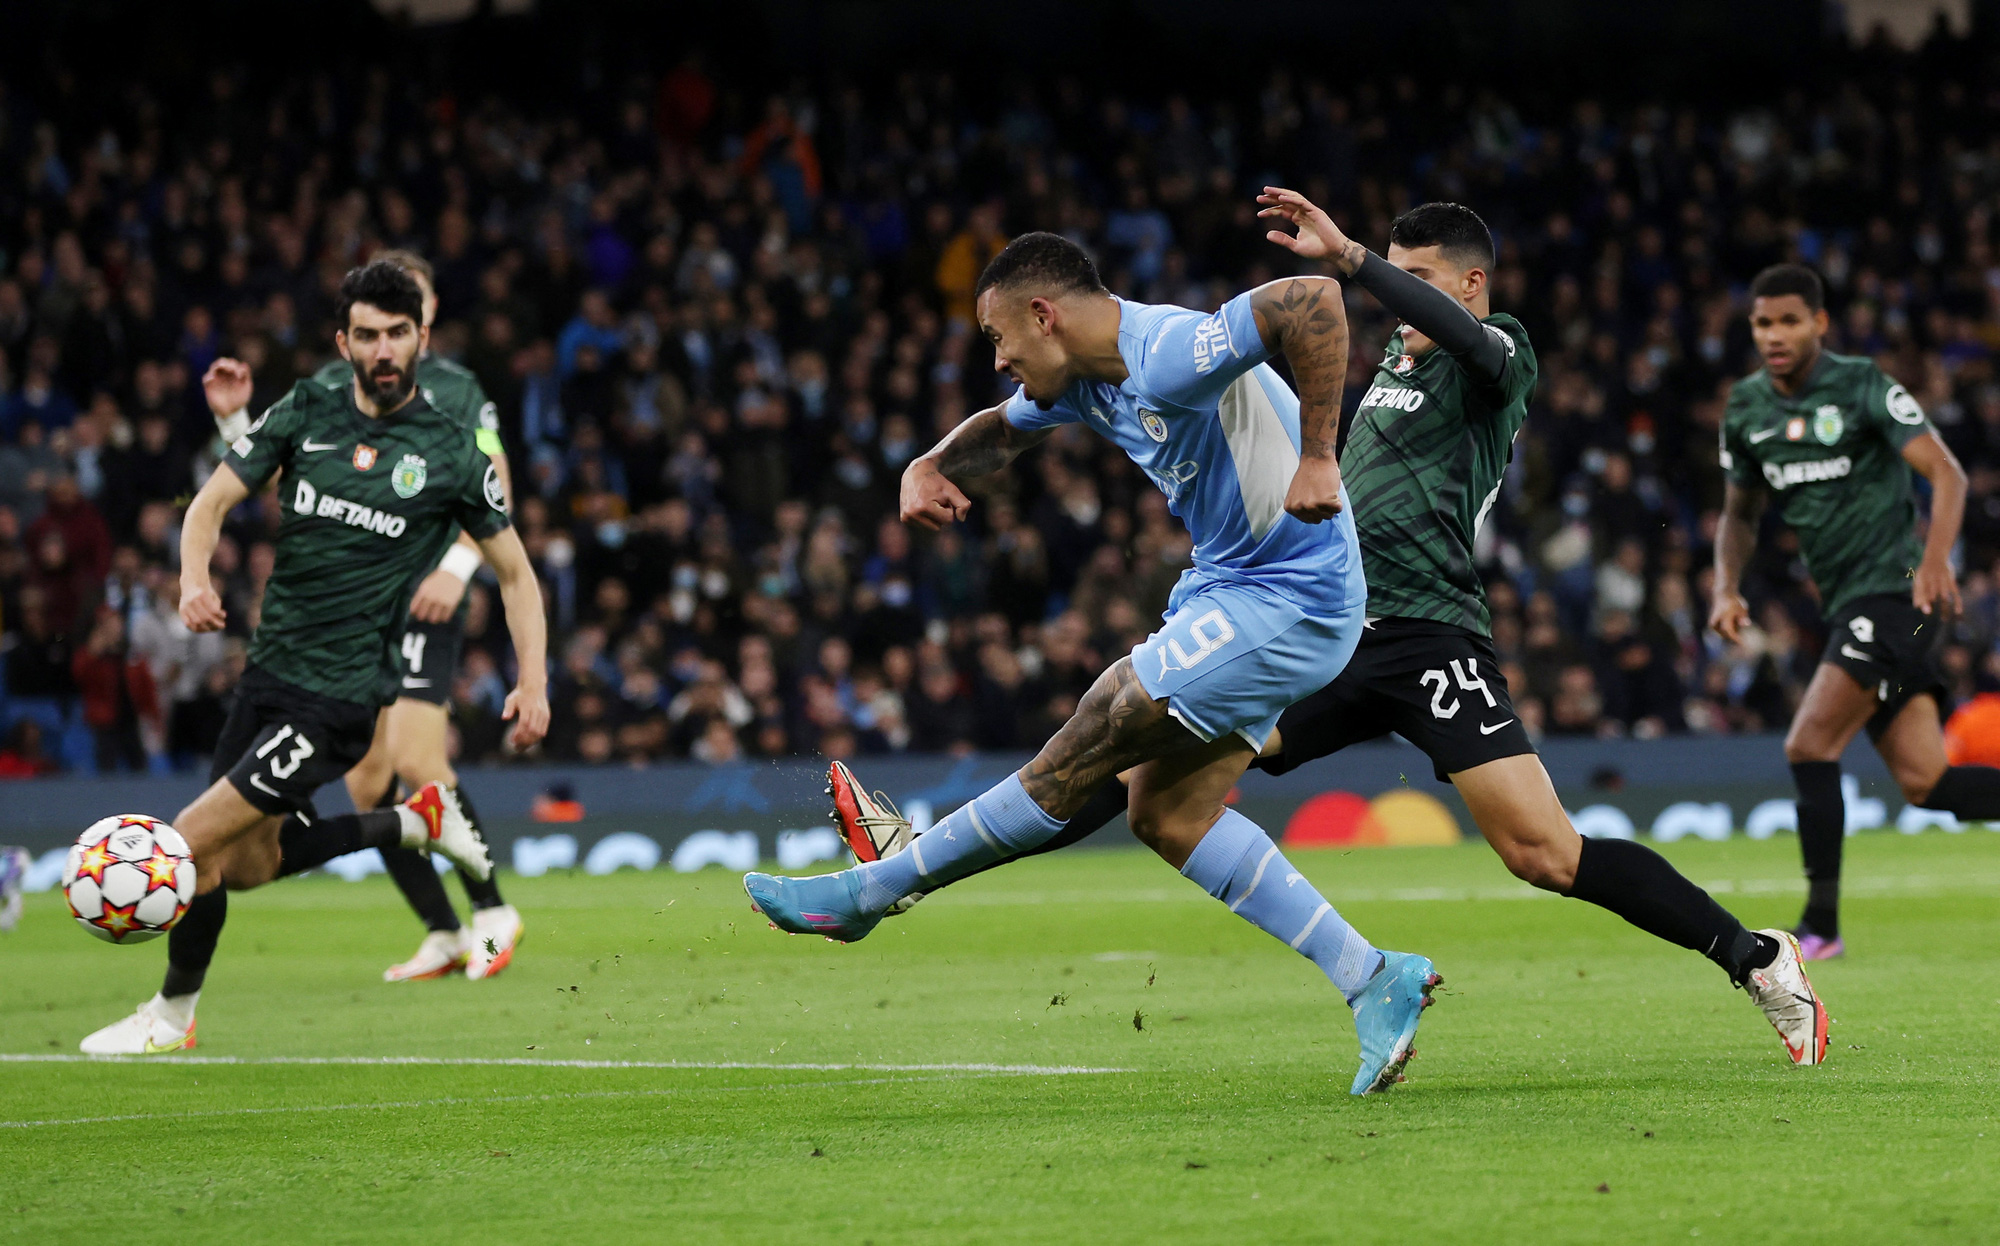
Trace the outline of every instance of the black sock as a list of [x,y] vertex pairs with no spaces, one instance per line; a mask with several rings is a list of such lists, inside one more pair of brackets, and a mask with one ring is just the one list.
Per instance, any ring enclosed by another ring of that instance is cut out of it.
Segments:
[[401,816],[395,808],[311,820],[298,812],[286,818],[279,830],[281,857],[278,877],[290,876],[350,853],[370,848],[387,849],[400,846],[402,837]]
[[228,903],[226,890],[219,886],[209,892],[198,894],[169,934],[168,965],[160,994],[169,998],[188,995],[200,990],[227,916]]
[[1948,812],[1964,821],[2000,821],[2000,769],[1984,766],[1971,765],[1948,767],[1921,804],[1924,808]]
[[[505,903],[497,886],[497,869],[484,881],[477,879],[461,868],[457,872],[474,910],[500,907]],[[461,808],[470,822],[483,833],[483,823],[465,790],[461,787],[455,789]]]
[[380,850],[385,868],[407,901],[428,929],[434,932],[451,932],[460,929],[460,921],[430,857],[416,850],[397,847]]
[[1793,762],[1791,768],[1798,793],[1797,818],[1801,850],[1810,893],[1800,921],[1802,927],[1827,939],[1838,938],[1838,900],[1845,827],[1845,814],[1839,762]]
[[1737,919],[1652,849],[1631,841],[1584,837],[1575,879],[1567,895],[1603,907],[1650,934],[1705,955],[1729,972],[1732,980],[1740,984],[1751,969],[1767,965],[1778,950],[1776,941],[1750,932]]

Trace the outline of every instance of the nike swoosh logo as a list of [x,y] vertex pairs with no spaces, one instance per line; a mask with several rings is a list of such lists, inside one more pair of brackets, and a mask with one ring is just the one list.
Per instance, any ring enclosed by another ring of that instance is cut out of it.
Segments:
[[252,786],[274,797],[280,797],[281,794],[264,782],[260,776],[253,774],[249,780]]
[[301,443],[301,451],[306,452],[318,452],[338,448],[338,443],[315,443],[308,439]]
[[425,688],[430,686],[431,682],[428,678],[414,678],[405,676],[402,681],[402,685],[407,688]]
[[1872,656],[1865,652],[1857,649],[1849,644],[1842,644],[1840,651],[1842,655],[1858,661],[1873,662]]
[[1780,430],[1776,429],[1768,429],[1749,434],[1746,440],[1752,444],[1756,444],[1776,436]]
[[1515,721],[1513,717],[1499,723],[1489,726],[1481,724],[1479,729],[1482,735],[1489,735],[1494,733]]

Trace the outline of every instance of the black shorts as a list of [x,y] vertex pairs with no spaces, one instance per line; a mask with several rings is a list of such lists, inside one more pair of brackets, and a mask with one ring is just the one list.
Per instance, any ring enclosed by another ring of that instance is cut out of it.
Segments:
[[1331,685],[1289,707],[1280,717],[1281,752],[1255,763],[1269,773],[1280,774],[1353,745],[1396,732],[1427,754],[1441,783],[1450,775],[1491,761],[1536,752],[1514,709],[1489,638],[1446,624],[1410,619],[1379,619],[1368,625],[1351,660]]
[[465,635],[465,611],[461,610],[445,623],[427,623],[411,618],[398,642],[399,674],[396,696],[444,706],[449,701],[460,663]]
[[1838,667],[1876,694],[1879,706],[1866,725],[1871,738],[1879,738],[1910,700],[1923,693],[1932,694],[1942,715],[1949,704],[1940,656],[1946,633],[1940,617],[1919,612],[1907,594],[1884,594],[1859,598],[1847,604],[1828,620],[1828,640],[1821,661]]
[[209,782],[225,776],[247,801],[265,814],[313,813],[312,796],[322,785],[340,778],[366,755],[374,735],[377,707],[327,698],[252,667],[245,671],[218,740]]

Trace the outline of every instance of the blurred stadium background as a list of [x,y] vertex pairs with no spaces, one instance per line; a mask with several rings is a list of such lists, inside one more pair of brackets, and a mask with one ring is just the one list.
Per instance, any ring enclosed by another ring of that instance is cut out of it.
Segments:
[[[1817,601],[1788,534],[1771,533],[1748,580],[1758,629],[1734,647],[1706,632],[1709,547],[1722,491],[1715,432],[1730,381],[1752,369],[1743,287],[1762,265],[1802,259],[1828,280],[1836,349],[1874,356],[1920,400],[1973,477],[1961,559],[1967,599],[1946,659],[1959,701],[2000,690],[2000,220],[2000,4],[1790,1],[1625,6],[1557,3],[1010,4],[987,9],[907,3],[675,5],[437,0],[260,5],[202,0],[147,8],[104,2],[8,8],[0,61],[0,778],[37,780],[9,814],[30,845],[48,849],[112,805],[169,810],[199,785],[271,564],[272,499],[243,506],[218,551],[232,631],[195,638],[175,621],[178,513],[218,449],[197,379],[223,353],[252,363],[259,408],[331,356],[330,295],[345,270],[386,246],[417,249],[438,267],[438,349],[469,366],[498,404],[526,537],[555,621],[552,735],[535,757],[500,757],[498,716],[511,660],[493,594],[475,586],[468,658],[452,702],[455,748],[501,837],[538,836],[515,864],[566,863],[551,819],[641,835],[669,859],[699,829],[715,861],[780,849],[810,854],[817,757],[866,758],[890,790],[944,811],[1047,736],[1106,662],[1150,629],[1190,548],[1161,498],[1114,448],[1076,428],[980,489],[972,523],[930,540],[894,521],[901,466],[1000,391],[969,311],[975,275],[1012,233],[1056,229],[1092,248],[1117,293],[1204,308],[1292,266],[1252,218],[1257,186],[1296,186],[1379,249],[1395,212],[1433,197],[1469,203],[1500,241],[1495,306],[1524,320],[1542,356],[1542,384],[1479,551],[1513,696],[1587,832],[1710,836],[1783,827],[1789,790],[1777,741],[1821,649]],[[1453,833],[1448,794],[1410,749],[1387,743],[1282,780],[1245,781],[1265,820],[1329,842],[1427,841]],[[1391,327],[1378,306],[1355,295],[1350,409]],[[1865,790],[1893,791],[1865,748],[1849,764]],[[1895,799],[1849,804],[1865,826],[1897,821]]]

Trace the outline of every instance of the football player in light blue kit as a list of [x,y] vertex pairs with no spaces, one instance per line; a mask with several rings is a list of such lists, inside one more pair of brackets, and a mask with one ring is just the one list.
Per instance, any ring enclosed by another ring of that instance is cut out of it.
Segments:
[[[971,504],[954,482],[998,470],[1061,424],[1083,423],[1118,444],[1162,490],[1194,539],[1194,566],[1175,587],[1163,627],[1100,676],[1070,719],[1027,766],[947,817],[900,854],[873,861],[865,824],[876,808],[842,765],[832,770],[836,815],[863,865],[804,880],[751,873],[744,882],[756,906],[783,930],[856,941],[898,903],[1046,842],[1112,776],[1131,770],[1128,816],[1136,836],[1239,915],[1315,962],[1352,1005],[1363,1054],[1353,1093],[1381,1090],[1398,1080],[1437,974],[1425,957],[1376,950],[1290,865],[1262,829],[1222,803],[1290,704],[1325,685],[1350,659],[1361,631],[1366,593],[1354,525],[1346,510],[1333,450],[1348,351],[1340,287],[1330,278],[1285,278],[1235,298],[1214,315],[1117,299],[1105,290],[1087,253],[1061,236],[1039,232],[1016,239],[987,267],[976,288],[979,322],[996,349],[996,367],[1021,383],[1013,399],[969,418],[904,474],[902,519],[934,529],[965,516]],[[1264,360],[1283,352],[1304,396],[1297,398]]]

